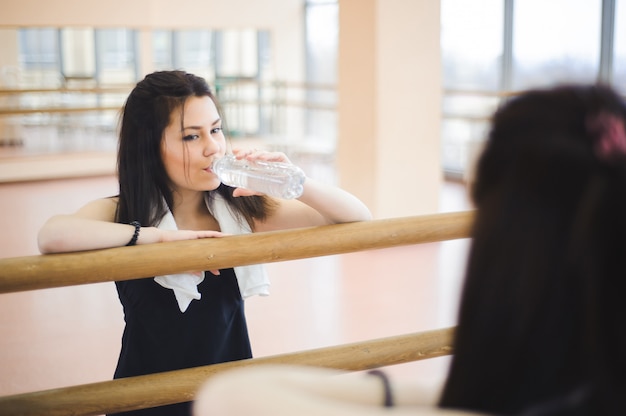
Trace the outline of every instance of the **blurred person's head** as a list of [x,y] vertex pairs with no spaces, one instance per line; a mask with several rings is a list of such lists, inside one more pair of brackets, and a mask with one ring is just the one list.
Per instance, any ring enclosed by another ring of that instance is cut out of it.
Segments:
[[441,404],[447,407],[457,407],[501,414],[517,414],[530,408],[539,409],[566,409],[569,403],[584,414],[608,414],[623,407],[618,400],[623,389],[626,370],[626,328],[623,324],[622,296],[626,291],[626,106],[622,98],[608,87],[597,86],[566,86],[526,92],[506,103],[495,113],[485,147],[478,161],[471,193],[477,212],[472,235],[473,239],[459,313],[453,361]]

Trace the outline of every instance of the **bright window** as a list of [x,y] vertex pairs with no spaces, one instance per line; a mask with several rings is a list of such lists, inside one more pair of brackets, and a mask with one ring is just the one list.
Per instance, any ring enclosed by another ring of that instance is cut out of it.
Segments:
[[512,87],[517,90],[551,85],[556,83],[573,82],[593,82],[597,79],[600,51],[601,21],[602,0],[523,0],[514,2],[513,45],[513,70]]
[[502,81],[502,59],[504,47],[503,24],[503,0],[483,0],[479,2],[469,2],[465,0],[443,0],[441,12],[441,44],[443,64],[443,77],[444,87],[447,91],[443,98],[442,145],[442,160],[445,171],[460,173],[464,172],[468,161],[472,156],[474,143],[483,137],[487,123],[485,115],[494,111],[500,99],[494,94],[476,94],[475,91],[499,91]]
[[626,0],[618,0],[616,3],[614,42],[614,51],[613,64],[614,68],[613,77],[613,84],[626,96]]

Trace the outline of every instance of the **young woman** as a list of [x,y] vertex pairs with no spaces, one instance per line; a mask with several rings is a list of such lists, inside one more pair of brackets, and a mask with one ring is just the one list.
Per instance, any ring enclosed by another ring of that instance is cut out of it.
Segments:
[[[433,415],[478,412],[482,414],[538,416],[551,415],[623,415],[626,389],[626,338],[621,307],[626,287],[626,106],[619,94],[604,86],[562,86],[551,89],[530,91],[508,102],[494,115],[492,128],[480,159],[472,194],[477,210],[454,344],[454,356],[442,394],[428,394],[419,388],[391,383],[379,374],[367,377],[357,374],[337,376],[338,372],[285,367],[252,367],[213,377],[199,392],[195,410],[196,416],[253,414],[258,415]],[[237,400],[238,391],[245,391],[247,400]]]
[[[125,103],[121,123],[118,159],[119,196],[89,202],[74,214],[52,217],[40,230],[38,240],[41,253],[54,253],[214,237],[229,234],[257,232],[371,219],[369,210],[357,198],[342,190],[306,178],[303,195],[293,200],[275,199],[240,188],[234,189],[223,185],[211,169],[212,161],[226,154],[226,142],[222,129],[223,120],[213,95],[204,79],[181,71],[167,71],[152,73],[136,85]],[[124,311],[126,324],[115,378],[133,376],[248,358],[252,356],[244,313],[243,298],[255,294],[267,294],[268,279],[260,265],[208,272],[193,272],[143,279],[115,282]],[[235,157],[240,158],[291,163],[284,154],[252,150],[234,150]],[[186,415],[191,411],[188,403],[134,412],[138,415]]]

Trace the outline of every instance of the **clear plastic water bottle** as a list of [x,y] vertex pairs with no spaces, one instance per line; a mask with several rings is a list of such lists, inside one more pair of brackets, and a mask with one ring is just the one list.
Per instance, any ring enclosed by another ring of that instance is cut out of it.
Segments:
[[231,153],[213,161],[212,170],[219,178],[221,182],[229,186],[243,188],[259,192],[271,196],[284,199],[291,199],[299,197],[302,193],[305,176],[304,172],[297,166],[280,162],[250,161],[243,159],[238,160]]

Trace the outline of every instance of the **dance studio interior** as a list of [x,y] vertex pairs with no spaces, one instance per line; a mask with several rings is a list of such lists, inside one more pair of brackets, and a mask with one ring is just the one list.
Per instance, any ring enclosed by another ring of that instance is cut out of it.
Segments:
[[[0,17],[0,220],[0,389],[0,401],[26,395],[21,403],[38,399],[33,393],[112,381],[120,349],[125,317],[114,282],[122,265],[113,258],[110,265],[83,260],[80,276],[63,254],[40,254],[37,241],[39,230],[50,216],[73,213],[89,201],[118,195],[117,160],[119,120],[126,99],[136,83],[154,71],[181,70],[204,77],[218,99],[228,146],[282,152],[311,178],[343,188],[364,202],[372,213],[372,243],[340,247],[331,233],[324,243],[328,254],[300,255],[277,240],[273,259],[265,264],[271,283],[270,295],[249,297],[244,306],[254,359],[350,346],[377,340],[454,328],[469,245],[467,223],[473,209],[470,197],[473,169],[488,131],[490,117],[500,104],[523,90],[566,82],[606,82],[626,95],[626,1],[622,0],[280,0],[78,1],[4,0]],[[390,375],[436,386],[445,378],[451,355],[440,349],[424,359],[398,360],[383,365]],[[393,242],[400,219],[415,227],[413,241]],[[50,276],[72,275],[72,283],[53,281],[42,264],[57,268]],[[449,215],[459,215],[450,234],[439,233]],[[18,282],[35,269],[39,283]],[[94,414],[69,406],[66,414]],[[355,239],[367,232],[356,224]]]

